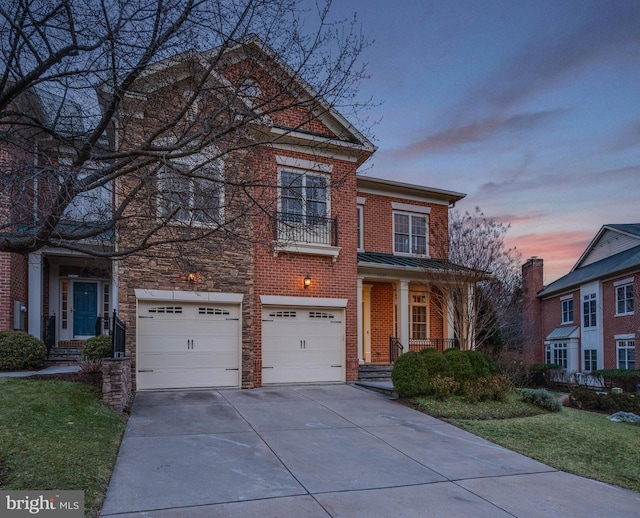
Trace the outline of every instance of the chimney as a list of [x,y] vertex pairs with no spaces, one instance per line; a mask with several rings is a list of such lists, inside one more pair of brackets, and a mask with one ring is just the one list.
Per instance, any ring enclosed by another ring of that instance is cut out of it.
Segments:
[[544,348],[542,336],[542,303],[536,296],[538,292],[544,288],[543,281],[543,259],[536,257],[530,257],[522,267],[522,286],[523,306],[522,310],[523,326],[523,343],[525,359],[526,363],[542,363],[544,360]]

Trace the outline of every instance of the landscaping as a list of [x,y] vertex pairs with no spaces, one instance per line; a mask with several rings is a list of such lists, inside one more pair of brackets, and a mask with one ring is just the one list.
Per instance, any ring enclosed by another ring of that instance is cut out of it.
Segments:
[[[399,392],[405,403],[420,411],[449,422],[495,443],[539,461],[560,470],[640,492],[640,424],[609,421],[606,416],[617,411],[638,412],[639,395],[626,393],[620,394],[577,388],[564,399],[575,408],[562,407],[559,402],[559,395],[544,389],[507,389],[503,377],[495,375],[491,369],[479,369],[480,364],[490,365],[478,353],[472,354],[465,352],[442,354],[431,352],[402,356],[394,369],[393,380],[399,382]],[[463,356],[475,358],[467,362]],[[451,380],[443,385],[443,378]]]
[[40,489],[83,490],[85,497],[85,516],[97,516],[112,472],[126,421],[123,415],[102,404],[100,388],[92,384],[62,381],[5,378],[0,380],[0,442],[3,446],[0,452],[0,488],[4,490],[17,489]]

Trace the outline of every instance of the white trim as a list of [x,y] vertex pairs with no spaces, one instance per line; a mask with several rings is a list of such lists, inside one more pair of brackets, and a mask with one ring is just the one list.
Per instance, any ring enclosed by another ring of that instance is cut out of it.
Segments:
[[288,296],[277,296],[261,295],[260,297],[262,305],[279,306],[294,306],[317,307],[329,307],[346,308],[348,303],[348,299],[320,298]]
[[392,202],[391,204],[393,210],[398,210],[423,214],[430,214],[432,208],[398,202]]
[[400,197],[403,199],[443,206],[449,206],[450,204],[448,200],[440,200],[436,198],[432,198],[427,196],[404,194],[399,195],[389,191],[385,191],[381,189],[374,189],[363,187],[358,187],[357,189],[358,193],[377,195],[392,198],[396,198]]
[[331,164],[321,163],[313,161],[285,156],[280,155],[276,155],[276,163],[283,166],[296,168],[305,170],[322,172],[327,173],[331,173],[333,169],[333,165]]
[[620,335],[614,335],[614,339],[617,340],[634,340],[635,338],[635,334],[622,334]]
[[613,283],[613,286],[615,287],[624,286],[622,285],[632,284],[634,281],[634,277],[630,277],[632,278],[629,278],[617,281]]
[[357,204],[360,205],[364,205],[366,202],[366,197],[358,196],[357,199]]
[[573,299],[573,294],[568,294],[570,295],[567,295],[560,297],[560,301],[564,301],[566,300]]
[[230,303],[234,303],[238,304],[242,303],[244,294],[213,292],[205,292],[169,290],[143,289],[134,289],[135,296],[139,300],[176,300],[188,302],[207,302]]

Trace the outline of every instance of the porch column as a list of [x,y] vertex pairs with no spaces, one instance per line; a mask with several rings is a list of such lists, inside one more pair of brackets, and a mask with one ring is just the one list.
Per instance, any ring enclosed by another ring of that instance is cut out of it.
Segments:
[[409,282],[402,280],[398,282],[397,301],[397,307],[398,313],[397,317],[398,339],[404,348],[404,352],[409,351],[409,340],[410,336],[409,329],[410,325],[409,310]]
[[359,364],[364,363],[363,353],[364,349],[364,340],[363,336],[364,332],[363,317],[363,298],[362,294],[363,284],[362,280],[359,276],[357,279],[357,325],[358,333],[357,331],[358,343],[358,358]]
[[42,256],[41,251],[28,254],[28,333],[39,339],[42,339],[42,312],[43,290],[43,279]]

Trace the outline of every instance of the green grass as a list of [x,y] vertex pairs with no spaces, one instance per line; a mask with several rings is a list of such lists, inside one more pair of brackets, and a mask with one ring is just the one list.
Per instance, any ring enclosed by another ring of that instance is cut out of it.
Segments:
[[11,379],[0,379],[0,485],[0,489],[85,490],[85,514],[89,516],[97,514],[114,465],[125,424],[125,417],[100,402],[101,395],[98,388],[82,383],[55,381],[42,381]]
[[519,396],[513,394],[504,402],[488,402],[468,404],[455,397],[441,403],[428,398],[420,398],[413,401],[413,406],[426,413],[438,417],[495,443],[549,465],[560,470],[640,492],[640,425],[627,423],[617,423],[607,420],[605,415],[563,407],[560,413],[549,413],[519,400]]

